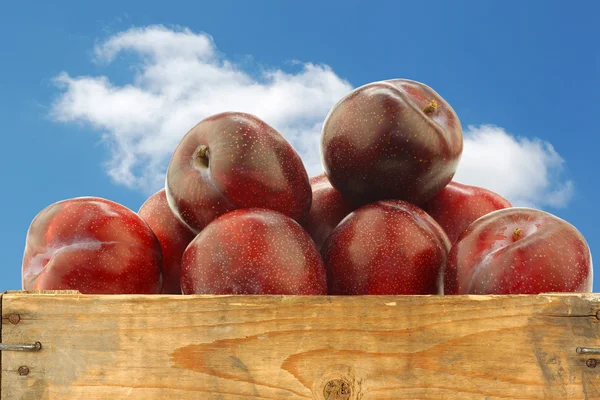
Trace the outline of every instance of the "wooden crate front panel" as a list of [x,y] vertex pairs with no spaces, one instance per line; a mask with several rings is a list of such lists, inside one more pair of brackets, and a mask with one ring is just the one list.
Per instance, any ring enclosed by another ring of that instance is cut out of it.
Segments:
[[[2,343],[43,343],[41,352],[2,352],[0,399],[98,400],[103,399],[278,399],[358,400],[385,399],[600,399],[600,366],[590,369],[585,362],[592,357],[575,353],[578,346],[600,347],[598,311],[600,297],[591,295],[495,296],[368,296],[353,297],[235,296],[102,296],[63,294],[6,293],[2,297]],[[11,313],[20,314],[20,323],[12,324],[8,318]],[[30,368],[26,377],[17,372],[21,365]]]

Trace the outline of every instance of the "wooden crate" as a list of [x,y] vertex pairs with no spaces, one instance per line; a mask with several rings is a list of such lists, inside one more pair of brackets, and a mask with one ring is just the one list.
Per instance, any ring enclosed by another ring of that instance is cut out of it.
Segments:
[[41,351],[2,351],[0,399],[58,399],[63,400],[146,399],[317,399],[322,400],[423,399],[600,399],[600,356],[577,352],[577,347],[600,348],[600,294],[551,294],[535,296],[362,296],[351,297],[255,296],[81,295],[75,292],[7,292],[1,296],[1,339],[3,344],[42,344]]

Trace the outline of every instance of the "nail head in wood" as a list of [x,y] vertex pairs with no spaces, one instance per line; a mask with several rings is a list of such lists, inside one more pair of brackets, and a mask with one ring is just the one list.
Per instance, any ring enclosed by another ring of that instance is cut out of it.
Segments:
[[8,318],[10,323],[14,324],[18,324],[20,321],[20,315],[15,313],[11,313]]
[[586,361],[586,365],[590,368],[595,368],[597,365],[597,360],[592,358]]
[[18,369],[18,374],[21,376],[25,376],[29,375],[29,368],[26,366],[20,366]]

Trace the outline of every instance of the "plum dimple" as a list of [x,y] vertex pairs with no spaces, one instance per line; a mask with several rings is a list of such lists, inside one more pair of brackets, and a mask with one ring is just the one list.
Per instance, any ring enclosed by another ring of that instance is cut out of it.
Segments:
[[333,107],[324,122],[321,140],[321,155],[326,174],[334,187],[354,203],[363,205],[373,201],[391,198],[409,201],[415,204],[421,204],[429,199],[451,181],[462,153],[463,144],[462,129],[457,116],[449,104],[428,86],[414,81],[396,79],[368,84],[356,89]]
[[236,210],[219,217],[212,222],[192,241],[183,254],[181,276],[181,285],[183,294],[285,294],[306,295],[327,293],[325,269],[317,248],[310,237],[297,222],[281,213],[265,209],[251,208]]
[[592,287],[593,269],[590,250],[585,240],[579,231],[566,221],[544,211],[521,207],[501,209],[483,216],[470,225],[453,246],[449,256],[444,278],[445,290],[446,294],[536,294],[546,292],[589,292]]
[[399,200],[387,200],[372,203],[355,210],[336,227],[325,243],[321,251],[326,268],[328,278],[329,294],[359,295],[372,294],[441,294],[442,273],[450,246],[444,232],[432,218],[415,205]]
[[35,217],[28,230],[22,266],[22,283],[25,290],[48,290],[69,289],[78,290],[83,293],[106,294],[129,293],[151,294],[159,292],[162,286],[162,256],[158,240],[145,222],[132,211],[121,205],[104,199],[91,197],[82,197],[61,201],[50,205]]
[[187,133],[176,148],[168,168],[166,180],[166,194],[173,213],[196,233],[217,217],[239,208],[265,208],[280,212],[300,222],[304,220],[310,208],[312,198],[308,176],[299,155],[277,130],[255,116],[246,113],[226,112],[204,119]]

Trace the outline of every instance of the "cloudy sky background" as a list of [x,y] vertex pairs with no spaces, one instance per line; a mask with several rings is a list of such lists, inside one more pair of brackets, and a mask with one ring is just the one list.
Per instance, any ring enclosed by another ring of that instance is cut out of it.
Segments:
[[[152,26],[133,28],[113,34],[94,46],[92,62],[104,65],[115,61],[117,57],[131,55],[132,78],[121,84],[112,81],[109,75],[73,76],[66,70],[53,79],[60,91],[52,106],[50,115],[56,122],[79,122],[90,128],[89,133],[95,135],[101,134],[110,149],[105,169],[115,184],[150,194],[162,187],[169,157],[184,133],[204,117],[230,110],[249,112],[256,115],[276,128],[289,140],[300,154],[310,175],[322,172],[319,154],[319,140],[323,120],[335,102],[352,90],[354,85],[337,74],[332,66],[292,60],[296,70],[292,73],[280,68],[254,65],[258,73],[251,74],[244,65],[238,65],[218,50],[217,44],[211,36],[182,27]],[[565,207],[571,199],[574,183],[563,176],[564,161],[550,142],[539,138],[518,137],[495,125],[465,126],[465,144],[464,155],[455,179],[464,183],[483,186],[501,193],[517,205]]]
[[[421,81],[435,88],[455,109],[463,125],[466,146],[455,180],[492,189],[518,205],[542,208],[569,220],[585,234],[593,250],[600,242],[594,226],[599,220],[594,201],[599,192],[596,174],[590,170],[595,163],[594,145],[599,145],[594,118],[594,89],[598,89],[598,50],[594,54],[591,27],[579,21],[583,17],[559,2],[512,3],[511,14],[500,3],[483,5],[457,2],[451,8],[440,1],[427,7],[403,5],[398,11],[372,3],[349,1],[342,8],[309,3],[302,9],[267,1],[252,9],[232,1],[195,9],[195,18],[174,6],[167,12],[149,7],[146,11],[119,10],[110,2],[98,10],[65,3],[71,13],[61,14],[49,6],[27,17],[23,5],[0,14],[0,43],[7,51],[9,61],[0,66],[0,115],[5,123],[2,137],[9,139],[0,164],[8,180],[0,209],[7,226],[0,231],[0,245],[9,256],[0,283],[0,291],[20,288],[20,262],[27,226],[38,211],[55,201],[87,194],[116,200],[136,211],[147,196],[162,187],[170,155],[183,135],[201,119],[215,113],[232,110],[254,113],[280,131],[300,154],[310,175],[321,173],[319,142],[322,121],[335,102],[357,86],[378,80],[402,77]],[[11,27],[24,32],[15,39],[8,39]],[[428,18],[411,18],[425,12]]]

